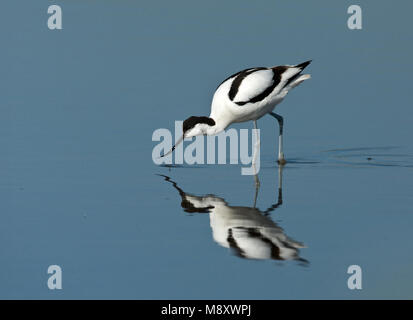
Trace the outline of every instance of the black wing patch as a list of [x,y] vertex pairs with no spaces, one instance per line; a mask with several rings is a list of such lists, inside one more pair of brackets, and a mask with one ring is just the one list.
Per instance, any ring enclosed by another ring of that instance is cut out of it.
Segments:
[[[268,87],[262,92],[256,96],[247,101],[234,102],[238,105],[242,106],[248,103],[255,103],[263,100],[272,93],[276,86],[280,83],[282,75],[289,67],[283,66],[279,66],[277,67],[271,68],[273,75],[272,80],[272,84]],[[232,84],[231,89],[229,93],[229,98],[233,101],[234,98],[241,84],[243,79],[248,75],[256,71],[261,70],[265,70],[268,68],[257,68],[243,74],[238,75],[234,80]]]
[[242,73],[247,72],[258,68],[248,68],[231,75],[231,76],[228,77],[224,80],[218,85],[217,89],[225,82],[230,79],[237,76]]
[[254,68],[252,69],[248,69],[243,71],[236,76],[231,85],[231,86],[230,90],[228,94],[231,101],[235,98],[236,95],[243,80],[249,75],[257,71],[261,70],[265,70],[268,68]]

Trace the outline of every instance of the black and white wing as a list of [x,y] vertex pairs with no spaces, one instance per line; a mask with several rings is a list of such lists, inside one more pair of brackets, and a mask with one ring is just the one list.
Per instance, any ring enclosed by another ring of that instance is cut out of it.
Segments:
[[229,100],[239,106],[249,103],[255,103],[263,101],[271,95],[274,96],[280,92],[289,85],[293,84],[301,75],[301,71],[311,62],[308,61],[295,66],[279,66],[271,68],[251,68],[239,72],[226,79],[220,86],[224,84],[226,85],[227,93]]
[[244,72],[235,77],[231,85],[228,95],[229,99],[238,105],[243,105],[250,102],[254,103],[262,100],[272,92],[279,81],[277,81],[276,77],[272,69],[262,68],[256,68],[251,70]]

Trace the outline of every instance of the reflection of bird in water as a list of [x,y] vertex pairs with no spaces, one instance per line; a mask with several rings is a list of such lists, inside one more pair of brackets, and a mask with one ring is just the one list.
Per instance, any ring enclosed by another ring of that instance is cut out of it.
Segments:
[[279,198],[278,202],[266,210],[262,211],[255,207],[251,207],[231,206],[223,199],[214,195],[197,196],[186,193],[173,181],[169,177],[162,175],[166,181],[170,182],[179,193],[182,199],[181,205],[185,212],[192,213],[209,213],[211,226],[214,240],[219,244],[224,247],[233,249],[236,255],[244,258],[253,259],[294,260],[306,263],[307,261],[299,257],[299,249],[305,246],[301,243],[296,241],[288,237],[284,232],[269,216],[270,213],[282,204],[282,188],[279,189]]

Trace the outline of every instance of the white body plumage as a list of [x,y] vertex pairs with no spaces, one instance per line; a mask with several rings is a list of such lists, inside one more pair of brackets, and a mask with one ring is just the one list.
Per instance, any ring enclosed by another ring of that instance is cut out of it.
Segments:
[[246,69],[231,76],[222,82],[215,91],[212,101],[211,108],[211,112],[209,117],[202,117],[192,116],[185,120],[183,124],[183,136],[177,142],[170,152],[164,155],[165,156],[174,150],[176,146],[186,138],[201,135],[215,135],[226,129],[230,124],[235,123],[249,121],[253,121],[256,128],[256,120],[267,114],[270,114],[277,119],[280,125],[279,146],[279,159],[284,161],[282,149],[282,129],[283,121],[282,116],[272,113],[276,105],[282,101],[290,90],[311,77],[309,74],[300,74],[311,61],[307,61],[293,66],[289,65],[266,68],[261,67]]
[[[231,124],[234,123],[256,120],[274,110],[275,106],[282,101],[290,90],[311,77],[309,74],[300,75],[288,83],[289,80],[293,78],[301,72],[302,68],[291,66],[284,66],[272,68],[255,68],[244,70],[247,75],[243,78],[233,99],[230,98],[229,93],[234,86],[234,82],[240,74],[236,74],[227,79],[219,86],[215,92],[212,100],[210,117],[216,122],[216,128],[211,128],[205,127],[207,134],[216,134],[223,130]],[[269,88],[274,85],[274,72],[278,72],[276,68],[285,68],[285,71],[280,72],[281,79],[268,95],[261,100],[249,102]],[[248,102],[242,105],[236,103]]]

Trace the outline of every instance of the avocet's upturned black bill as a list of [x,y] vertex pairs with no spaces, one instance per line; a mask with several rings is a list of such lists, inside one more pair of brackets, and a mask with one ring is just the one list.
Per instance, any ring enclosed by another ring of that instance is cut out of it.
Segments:
[[168,155],[186,138],[201,135],[214,135],[219,133],[224,130],[233,123],[252,121],[254,122],[254,127],[257,128],[256,121],[260,118],[267,114],[273,116],[279,122],[279,142],[278,163],[283,164],[286,162],[284,157],[283,148],[283,117],[273,112],[275,106],[281,102],[290,90],[311,77],[309,74],[300,74],[310,64],[310,60],[297,65],[287,65],[268,68],[262,67],[252,68],[246,69],[235,74],[226,79],[219,85],[214,94],[211,107],[211,112],[209,117],[202,116],[200,117],[192,116],[185,120],[183,124],[183,135],[175,144],[169,152],[163,155],[163,157]]

